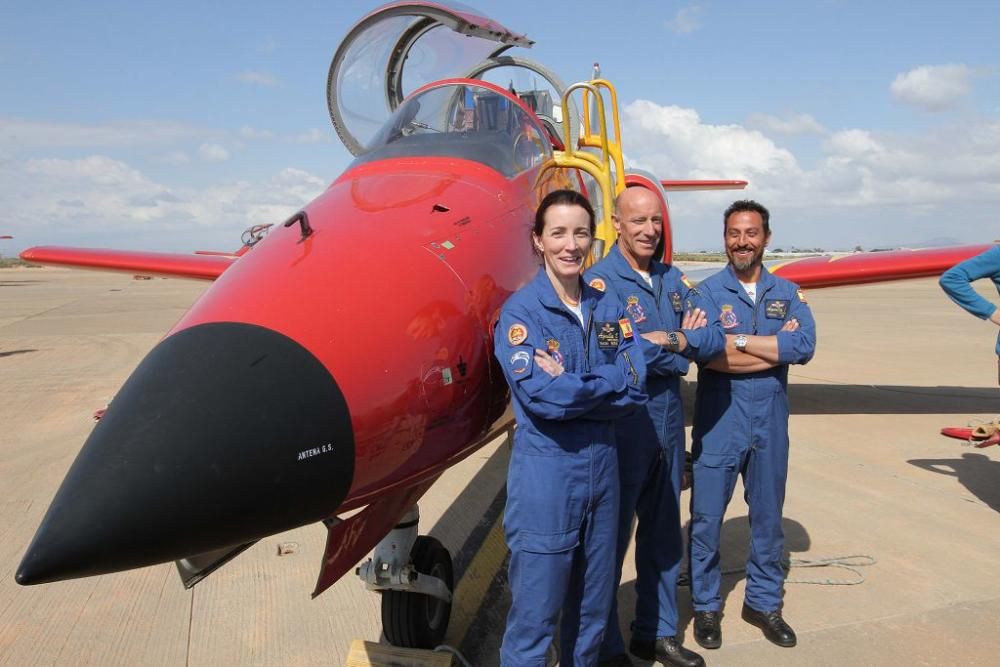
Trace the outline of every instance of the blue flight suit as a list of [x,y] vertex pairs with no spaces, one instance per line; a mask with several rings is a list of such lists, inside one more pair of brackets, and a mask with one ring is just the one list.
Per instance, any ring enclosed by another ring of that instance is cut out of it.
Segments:
[[706,311],[708,326],[694,330],[683,330],[688,342],[682,353],[673,353],[660,346],[640,339],[647,368],[647,393],[650,398],[644,409],[618,420],[616,426],[621,494],[612,606],[601,652],[602,659],[626,653],[618,621],[617,590],[635,516],[639,516],[636,537],[636,606],[632,632],[635,638],[649,640],[677,634],[676,584],[683,552],[680,518],[680,490],[685,454],[684,418],[679,379],[689,370],[689,358],[706,362],[724,349],[725,337],[715,306],[690,287],[678,269],[655,261],[650,264],[651,287],[628,263],[616,243],[607,256],[585,273],[585,281],[615,299],[627,312],[637,333],[680,330],[684,312],[698,307]]
[[[600,292],[581,283],[581,306],[585,325],[561,302],[543,268],[533,281],[506,300],[495,333],[495,353],[510,387],[517,424],[509,468],[504,524],[506,541],[511,551],[509,574],[512,602],[501,650],[501,665],[508,667],[545,666],[546,651],[555,634],[555,625],[561,611],[561,665],[595,665],[611,602],[614,548],[619,500],[619,489],[614,420],[645,404],[645,362],[623,309]],[[546,350],[561,363],[566,371],[555,378],[535,365],[534,350]]]
[[[720,587],[721,579],[719,545],[723,517],[734,490],[737,475],[742,473],[751,529],[751,542],[746,568],[745,604],[764,613],[780,608],[784,575],[781,564],[784,540],[781,522],[788,462],[788,419],[787,382],[788,364],[804,364],[814,356],[816,330],[814,318],[796,285],[762,269],[756,288],[756,304],[747,295],[730,265],[698,285],[699,291],[716,304],[725,334],[777,335],[780,365],[763,371],[746,374],[728,374],[702,366],[699,370],[693,430],[693,478],[690,538],[691,593],[695,611],[717,611],[721,608]],[[778,332],[791,317],[801,325],[796,332]]]
[[[986,251],[954,266],[941,276],[939,283],[949,297],[967,312],[985,320],[992,316],[998,307],[982,297],[973,290],[970,283],[981,278],[991,278],[999,294],[1000,292],[1000,244]],[[997,336],[996,353],[1000,356],[1000,335]]]

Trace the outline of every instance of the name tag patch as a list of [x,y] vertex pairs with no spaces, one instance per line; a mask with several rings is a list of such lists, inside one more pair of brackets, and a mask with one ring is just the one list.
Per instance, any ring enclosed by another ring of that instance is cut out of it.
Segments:
[[789,300],[767,300],[765,306],[765,314],[768,319],[785,319],[788,313],[789,304]]
[[621,334],[617,322],[597,322],[597,335],[598,345],[600,349],[617,349],[620,344],[621,338]]
[[682,298],[680,292],[670,292],[670,298],[672,307],[675,313],[679,313],[683,311]]

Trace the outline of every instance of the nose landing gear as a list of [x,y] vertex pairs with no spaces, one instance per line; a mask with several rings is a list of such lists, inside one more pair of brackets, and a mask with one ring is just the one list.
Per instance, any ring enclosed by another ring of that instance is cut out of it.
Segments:
[[435,537],[417,535],[419,512],[416,505],[376,547],[373,557],[360,566],[357,572],[369,590],[376,590],[382,593],[381,609],[384,635],[393,646],[432,649],[441,644],[447,631],[452,604],[453,568],[450,553]]

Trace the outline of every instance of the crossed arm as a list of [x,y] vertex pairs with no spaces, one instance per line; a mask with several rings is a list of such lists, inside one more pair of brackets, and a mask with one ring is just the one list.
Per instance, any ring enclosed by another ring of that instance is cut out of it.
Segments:
[[[735,346],[734,341],[737,335],[727,334],[725,347],[722,353],[712,359],[705,367],[722,372],[734,374],[743,374],[752,373],[772,368],[779,365],[779,357],[778,340],[776,335],[765,336],[751,335],[746,336],[748,341],[744,351],[738,350]],[[799,322],[794,317],[785,322],[780,331],[793,332],[799,330]]]

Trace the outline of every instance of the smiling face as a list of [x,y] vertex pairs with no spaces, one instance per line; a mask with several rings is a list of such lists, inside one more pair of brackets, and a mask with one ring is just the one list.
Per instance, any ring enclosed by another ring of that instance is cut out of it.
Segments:
[[613,220],[618,236],[619,249],[632,267],[648,271],[649,263],[663,234],[663,215],[658,197],[653,192],[641,187],[634,187],[624,190],[619,196]]
[[571,204],[556,204],[549,207],[544,213],[544,226],[540,235],[533,234],[533,243],[543,257],[547,272],[561,280],[569,280],[578,278],[583,266],[583,261],[590,249],[593,239],[590,216],[586,210],[580,206]]
[[732,213],[726,220],[725,239],[726,252],[732,266],[738,274],[744,274],[755,279],[761,265],[764,251],[770,237],[770,233],[764,231],[764,224],[762,216],[754,211],[740,211]]

